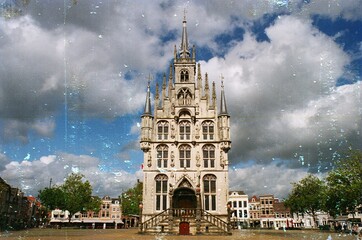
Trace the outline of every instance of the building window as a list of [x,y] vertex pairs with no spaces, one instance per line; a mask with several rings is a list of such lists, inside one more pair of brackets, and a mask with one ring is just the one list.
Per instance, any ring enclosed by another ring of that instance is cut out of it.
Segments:
[[203,147],[203,154],[204,168],[214,168],[215,166],[215,147],[211,145],[207,145]]
[[180,75],[181,76],[180,81],[183,82],[188,82],[189,80],[189,72],[186,70],[181,70]]
[[158,136],[158,140],[167,140],[168,138],[169,126],[167,121],[160,121],[159,123],[158,121],[158,126],[157,131],[158,135],[156,136]]
[[168,147],[165,145],[161,145],[157,146],[157,167],[160,168],[167,168],[168,166]]
[[181,121],[179,125],[179,130],[180,128],[179,134],[180,140],[190,140],[191,125],[189,121]]
[[214,138],[214,123],[211,121],[204,121],[202,124],[203,140],[213,140]]
[[247,208],[247,201],[244,201],[244,208]]
[[181,145],[179,149],[180,169],[181,168],[190,168],[191,156],[191,147],[187,145]]
[[205,210],[210,210],[215,211],[216,209],[216,177],[213,175],[205,175],[203,179],[204,191],[204,206]]
[[244,210],[244,218],[248,218],[247,210]]
[[157,175],[155,179],[156,183],[156,210],[166,210],[167,208],[167,193],[168,181],[168,177],[165,175]]
[[177,95],[177,97],[179,105],[191,105],[192,95],[189,89],[187,88],[183,88],[181,89],[180,89]]

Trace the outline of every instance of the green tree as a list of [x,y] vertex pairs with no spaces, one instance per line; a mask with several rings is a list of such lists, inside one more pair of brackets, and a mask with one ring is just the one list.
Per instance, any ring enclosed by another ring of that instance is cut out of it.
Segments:
[[328,188],[326,195],[326,209],[329,213],[331,215],[335,217],[340,214],[354,213],[355,209],[362,204],[362,152],[360,151],[352,150],[347,153],[346,157],[340,160],[336,164],[336,168],[329,173],[326,178],[326,181]]
[[39,195],[38,196],[43,205],[47,208],[51,210],[58,208],[60,209],[64,209],[65,207],[65,194],[62,188],[57,186],[53,186],[52,188],[46,188],[42,190],[39,191]]
[[138,181],[134,187],[130,189],[129,188],[126,192],[122,193],[121,199],[122,211],[124,215],[139,214],[139,205],[142,201],[142,199],[143,183]]
[[65,195],[65,208],[69,211],[71,215],[79,211],[83,212],[88,210],[87,207],[92,206],[92,200],[93,202],[92,193],[92,187],[88,180],[83,181],[84,175],[72,173],[67,178],[64,183],[61,187]]
[[85,209],[88,210],[92,211],[96,213],[100,211],[101,206],[102,202],[101,198],[97,196],[92,196],[90,201],[89,203],[85,205]]
[[312,216],[315,224],[316,222],[316,215],[317,211],[323,210],[325,199],[325,186],[324,182],[317,177],[311,174],[309,174],[303,179],[296,183],[292,183],[293,187],[291,192],[285,201],[285,205],[290,208],[291,212],[295,213],[299,213],[303,214],[306,213]]
[[101,204],[101,199],[96,196],[92,196],[92,187],[88,181],[83,181],[84,175],[80,174],[75,174],[73,173],[68,176],[63,184],[59,186],[54,186],[51,188],[46,188],[39,191],[39,198],[43,205],[45,205],[49,210],[53,210],[57,208],[69,211],[71,215],[77,212],[84,212],[90,210],[97,212],[99,211]]

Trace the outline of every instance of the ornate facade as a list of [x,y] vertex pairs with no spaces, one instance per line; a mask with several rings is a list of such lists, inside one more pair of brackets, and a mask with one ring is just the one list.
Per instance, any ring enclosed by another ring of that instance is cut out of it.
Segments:
[[168,79],[164,73],[161,87],[156,83],[153,111],[151,110],[150,83],[148,85],[146,101],[143,115],[141,117],[141,137],[140,146],[144,153],[144,162],[143,169],[144,179],[143,200],[141,232],[161,231],[176,234],[199,234],[211,232],[228,232],[228,226],[224,224],[228,219],[227,209],[228,191],[228,152],[231,146],[230,135],[230,121],[226,105],[223,83],[221,87],[220,104],[218,109],[216,87],[214,81],[210,87],[207,73],[202,77],[200,64],[196,64],[196,56],[195,45],[190,52],[188,41],[186,22],[184,17],[181,44],[179,51],[175,45],[173,64],[170,65]]

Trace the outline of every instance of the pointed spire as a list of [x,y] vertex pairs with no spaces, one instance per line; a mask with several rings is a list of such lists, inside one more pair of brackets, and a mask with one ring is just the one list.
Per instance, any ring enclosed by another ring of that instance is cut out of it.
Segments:
[[221,75],[222,82],[220,83],[222,83],[221,88],[221,92],[220,109],[220,115],[228,115],[226,101],[226,99],[224,91],[223,76]]
[[159,99],[159,86],[157,81],[156,84],[156,88],[155,92],[156,90],[155,95],[155,99]]
[[166,89],[166,75],[164,72],[163,77],[163,81],[162,88],[163,90]]
[[173,71],[172,64],[170,64],[170,71],[169,76],[168,91],[168,97],[171,98],[171,91],[173,87]]
[[150,86],[151,74],[149,77],[147,91],[145,106],[143,115],[151,115],[151,107],[150,92]]
[[202,82],[201,67],[199,62],[198,64],[198,68],[197,72],[198,70],[197,81],[198,79],[197,87],[200,91],[200,97],[202,94],[201,95],[202,89]]
[[212,107],[215,108],[216,104],[216,90],[215,83],[213,80],[212,87]]
[[175,62],[177,58],[177,48],[175,44],[174,46],[174,58]]
[[205,86],[204,93],[205,91],[205,96],[208,95],[209,95],[209,88],[208,77],[208,73],[205,73]]
[[164,104],[166,96],[166,75],[164,72],[163,76],[162,91],[162,96],[161,96],[162,98],[160,103],[160,107],[163,108],[164,106]]
[[196,49],[195,45],[193,45],[192,56],[193,60],[197,59],[196,58]]
[[186,23],[187,23],[186,18],[186,9],[184,12],[183,26],[182,37],[182,39],[180,51],[180,57],[183,58],[188,58],[190,55],[188,44],[187,30]]

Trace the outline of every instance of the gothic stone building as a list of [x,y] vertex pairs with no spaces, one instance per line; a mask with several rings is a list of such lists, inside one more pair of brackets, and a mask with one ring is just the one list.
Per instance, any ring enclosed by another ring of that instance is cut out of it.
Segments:
[[144,181],[142,213],[142,223],[140,227],[140,232],[148,233],[155,232],[162,232],[174,234],[217,234],[229,232],[227,203],[228,197],[228,152],[231,146],[230,135],[230,122],[222,83],[219,109],[217,105],[215,82],[210,88],[207,74],[202,78],[200,64],[196,65],[196,58],[195,47],[190,51],[188,44],[186,21],[184,16],[181,45],[178,52],[175,45],[173,64],[169,68],[168,82],[164,73],[160,92],[157,83],[153,109],[151,111],[150,88],[148,83],[146,102],[143,114],[141,118],[141,137],[140,146],[144,153],[144,163],[143,167]]

